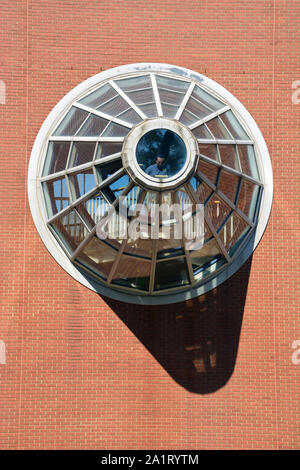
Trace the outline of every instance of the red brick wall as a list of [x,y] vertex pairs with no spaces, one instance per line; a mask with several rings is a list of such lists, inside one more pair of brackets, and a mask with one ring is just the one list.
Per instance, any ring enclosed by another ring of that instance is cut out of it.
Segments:
[[[5,449],[27,448],[178,449],[276,449],[299,448],[299,380],[300,364],[292,363],[292,342],[300,339],[299,310],[299,152],[300,104],[292,104],[292,83],[299,79],[300,9],[298,0],[218,1],[138,0],[121,1],[111,0],[68,1],[16,0],[0,2],[2,21],[1,41],[2,51],[0,79],[6,84],[5,104],[0,104],[1,120],[1,284],[0,339],[6,346],[6,364],[0,364],[0,448]],[[275,187],[272,214],[267,230],[252,258],[232,279],[204,297],[183,304],[142,308],[105,299],[83,287],[64,272],[50,256],[36,232],[28,205],[26,182],[29,157],[36,134],[51,109],[74,86],[98,72],[119,65],[137,62],[161,62],[179,65],[207,75],[231,91],[248,109],[258,124],[266,140],[272,159]]]

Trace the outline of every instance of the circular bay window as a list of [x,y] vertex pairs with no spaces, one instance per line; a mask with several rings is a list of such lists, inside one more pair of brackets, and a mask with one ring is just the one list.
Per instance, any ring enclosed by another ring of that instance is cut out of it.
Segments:
[[[252,253],[263,235],[270,213],[273,193],[272,170],[266,144],[256,123],[241,103],[223,87],[204,76],[190,70],[164,64],[134,64],[111,69],[88,79],[65,96],[50,113],[39,132],[32,151],[29,168],[28,185],[30,207],[37,230],[50,253],[67,272],[84,285],[106,296],[131,303],[160,304],[177,302],[203,294],[218,285],[236,272]],[[191,241],[183,228],[188,221],[194,228],[201,212],[201,237]],[[169,209],[167,218],[162,218],[161,207]],[[153,208],[158,208],[158,218],[153,221]]]

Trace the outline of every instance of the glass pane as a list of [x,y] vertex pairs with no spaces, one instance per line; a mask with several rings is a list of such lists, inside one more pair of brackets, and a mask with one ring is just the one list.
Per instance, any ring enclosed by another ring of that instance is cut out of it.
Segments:
[[128,128],[112,122],[109,125],[105,130],[102,135],[104,137],[123,137],[127,135],[130,129]]
[[159,236],[157,243],[157,259],[162,259],[162,258],[178,256],[184,254],[184,250],[182,240],[182,227],[176,224],[172,224],[167,226],[165,225],[160,227]]
[[223,103],[213,96],[201,88],[197,86],[194,89],[192,96],[197,99],[213,111],[213,112],[218,110],[225,106],[224,103]]
[[83,164],[87,163],[93,160],[94,153],[96,144],[92,142],[73,142],[73,146],[72,147],[70,160],[69,167],[74,167]]
[[236,118],[233,113],[230,110],[220,116],[221,119],[229,131],[235,139],[249,139],[249,137]]
[[65,170],[70,147],[70,142],[53,142],[49,142],[45,163],[43,172],[43,176]]
[[129,108],[131,107],[129,105],[121,96],[117,95],[117,96],[108,102],[98,107],[97,110],[104,113],[109,115],[115,117]]
[[218,161],[217,150],[217,145],[213,144],[204,144],[202,143],[198,145],[200,154],[212,159]]
[[155,290],[167,289],[170,288],[183,286],[189,284],[189,277],[185,258],[176,259],[160,262],[156,264],[155,279]]
[[105,157],[118,153],[120,153],[122,149],[122,143],[105,142],[101,142],[98,146],[95,159],[99,159]]
[[128,238],[124,253],[134,254],[134,255],[152,259],[153,247],[153,240],[149,239],[141,239],[143,238],[134,239]]
[[151,82],[150,76],[148,75],[143,75],[141,76],[117,80],[115,82],[124,92],[128,92],[145,88],[150,87],[152,87]]
[[206,213],[210,219],[215,229],[218,230],[218,229],[231,212],[233,210],[216,194],[215,193],[209,201],[205,208]]
[[259,178],[254,149],[252,145],[238,145],[238,150],[242,171],[243,173],[252,177],[258,180],[259,180]]
[[[199,120],[199,118],[193,114],[191,113],[186,109],[185,109],[182,114],[179,120],[181,122],[187,126],[189,126],[192,124],[193,124]],[[210,138],[212,138],[211,135]]]
[[96,183],[93,171],[92,169],[88,169],[90,170],[83,171],[79,173],[69,175],[69,179],[73,198],[77,199],[88,192],[96,186]]
[[106,102],[112,98],[113,97],[117,95],[117,92],[108,84],[106,84],[90,94],[78,102],[94,109],[95,109],[102,104]]
[[230,173],[228,173],[223,170],[221,170],[220,177],[218,183],[218,189],[219,189],[234,203],[235,203],[237,190],[239,181],[239,177]]
[[54,131],[53,135],[60,136],[74,136],[88,115],[86,111],[73,107],[72,107],[56,130]]
[[191,251],[190,254],[194,275],[195,279],[198,280],[208,275],[213,272],[216,268],[216,266],[213,267],[217,262],[222,260],[222,265],[225,261],[225,258],[224,258],[220,249],[215,239],[211,239],[211,240],[204,244],[200,249]]
[[100,220],[102,218],[107,214],[108,208],[108,204],[104,198],[101,194],[98,194],[82,202],[76,206],[76,209],[80,214],[88,226],[92,229]]
[[219,169],[217,166],[206,162],[207,161],[199,160],[198,169],[201,172],[213,183],[215,184],[216,182],[217,177]]
[[209,132],[205,124],[202,124],[202,125],[192,130],[193,133],[197,139],[213,139],[213,137]]
[[89,243],[84,247],[82,252],[77,256],[76,260],[78,261],[95,272],[103,278],[106,279],[110,271],[114,261],[117,254],[117,251],[112,248],[107,244],[101,241],[97,237],[93,237]]
[[204,204],[212,192],[212,190],[206,183],[202,182],[197,188],[196,193],[197,194],[200,201],[200,203]]
[[205,106],[200,102],[198,100],[194,99],[192,95],[189,99],[185,109],[186,110],[194,114],[198,119],[202,119],[206,117],[213,112],[211,110]]
[[84,124],[81,128],[77,134],[79,136],[93,136],[98,137],[105,128],[107,125],[109,121],[106,120],[98,116],[91,115]]
[[220,238],[229,254],[232,255],[236,250],[249,231],[250,229],[249,225],[234,212],[232,214],[223,227],[220,232]]
[[129,183],[129,178],[127,174],[122,176],[108,186],[106,186],[102,188],[102,192],[110,203],[113,203],[117,197],[121,194],[128,185]]
[[259,192],[259,186],[256,185],[246,180],[242,180],[238,199],[238,203],[237,205],[240,210],[253,221],[255,216],[255,211],[257,204]]
[[111,162],[105,163],[98,165],[95,166],[98,178],[98,182],[100,183],[102,182],[122,168],[122,163],[121,159],[119,159]]
[[239,168],[237,156],[236,149],[235,145],[219,145],[218,148],[219,146],[220,157],[223,164],[228,166],[238,171],[239,171]]
[[156,79],[158,87],[182,93],[184,95],[189,87],[191,83],[184,81],[168,77],[160,76],[161,75],[156,75]]
[[71,254],[85,238],[89,234],[86,228],[74,210],[73,210],[66,215],[65,215],[55,220],[51,225],[59,237],[59,238],[67,248]]
[[177,112],[178,108],[179,107],[168,104],[161,103],[163,113],[164,117],[174,118]]
[[218,117],[215,118],[207,122],[206,121],[206,125],[212,133],[215,138],[218,139],[232,139],[232,138],[225,128],[222,123]]
[[149,103],[151,104],[140,105],[139,107],[144,113],[147,117],[157,117],[157,109],[155,103]]
[[142,121],[142,118],[131,108],[127,110],[118,115],[118,118],[135,125]]
[[58,178],[54,180],[45,182],[42,184],[43,188],[44,194],[48,215],[50,217],[61,211],[62,209],[66,208],[69,204],[69,197],[66,180],[63,176],[63,178]]
[[127,92],[127,94],[136,105],[142,105],[148,103],[153,103],[155,102],[153,90],[151,84],[151,87],[147,88],[143,88],[142,90],[138,90],[131,92]]
[[151,269],[151,262],[146,261],[137,259],[133,257],[128,257],[123,255],[120,260],[118,264],[117,268],[114,274],[112,283],[129,287],[137,289],[145,290],[149,290],[149,284]]

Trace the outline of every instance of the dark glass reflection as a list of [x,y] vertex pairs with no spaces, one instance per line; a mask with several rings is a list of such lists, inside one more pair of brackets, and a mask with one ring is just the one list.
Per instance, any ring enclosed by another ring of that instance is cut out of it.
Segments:
[[136,154],[137,161],[143,171],[148,175],[154,177],[163,181],[164,179],[172,176],[179,172],[184,166],[186,159],[186,148],[182,139],[173,131],[165,129],[155,129],[143,135],[137,145]]

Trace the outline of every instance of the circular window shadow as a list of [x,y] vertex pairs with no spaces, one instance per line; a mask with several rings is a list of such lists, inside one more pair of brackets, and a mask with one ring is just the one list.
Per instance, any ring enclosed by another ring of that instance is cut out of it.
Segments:
[[142,171],[146,173],[147,175],[161,180],[162,182],[166,178],[172,177],[181,171],[186,161],[187,152],[185,144],[179,135],[172,131],[167,129],[155,129],[144,134],[137,144],[136,153],[137,161]]

